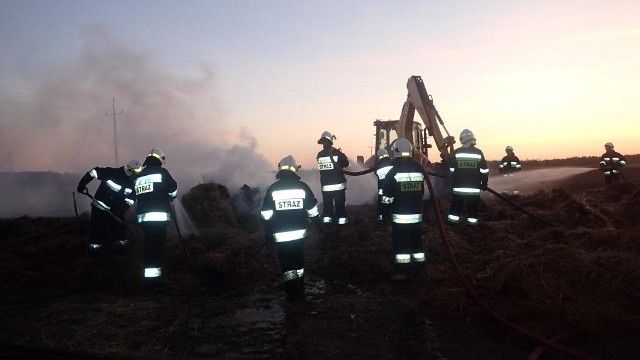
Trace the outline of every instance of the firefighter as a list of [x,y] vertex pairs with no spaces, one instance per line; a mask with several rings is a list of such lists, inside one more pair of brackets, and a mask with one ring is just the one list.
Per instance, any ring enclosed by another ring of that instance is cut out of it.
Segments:
[[626,165],[626,158],[621,154],[615,151],[614,150],[614,146],[612,142],[608,142],[604,145],[605,149],[605,153],[600,157],[599,167],[603,173],[605,184],[609,184],[613,182],[618,182],[622,174],[620,170]]
[[[503,157],[498,167],[499,173],[503,175],[507,180],[515,175],[513,174],[523,169],[519,158],[514,154],[513,146],[508,146],[504,149],[507,155]],[[516,190],[512,190],[512,193],[516,194],[520,191]]]
[[163,167],[165,163],[165,154],[158,148],[153,147],[147,156],[143,164],[144,168],[135,179],[135,191],[138,202],[137,209],[137,221],[143,230],[144,240],[144,277],[148,284],[158,284],[161,278],[164,259],[164,251],[167,227],[170,223],[171,203],[177,196],[177,183],[167,169]]
[[459,138],[462,145],[453,151],[448,160],[450,171],[452,175],[453,194],[447,219],[448,224],[458,225],[465,203],[467,207],[467,225],[477,225],[478,221],[478,210],[480,198],[480,192],[487,189],[489,169],[482,151],[476,147],[476,139],[472,131],[465,129],[461,133]]
[[95,167],[87,172],[78,183],[77,188],[78,193],[88,194],[87,186],[94,178],[101,181],[96,191],[91,204],[91,215],[90,222],[91,232],[89,246],[90,251],[100,251],[106,246],[120,248],[126,247],[129,243],[124,214],[134,204],[135,198],[133,182],[133,176],[143,170],[140,161],[132,160],[125,165],[117,168],[105,167]]
[[317,164],[320,174],[320,181],[323,200],[322,222],[325,228],[331,228],[335,223],[339,227],[345,226],[348,222],[345,203],[346,203],[346,187],[347,183],[342,169],[349,166],[349,161],[345,154],[339,149],[333,148],[333,140],[337,138],[331,133],[325,130],[322,134],[317,143],[322,145],[323,149],[317,154]]
[[499,173],[505,176],[511,175],[515,172],[520,171],[522,167],[520,160],[515,154],[512,146],[507,146],[505,149],[506,155],[503,157],[499,166]]
[[396,273],[390,277],[394,280],[403,280],[407,278],[407,274],[412,266],[424,264],[425,260],[425,254],[422,241],[422,223],[424,187],[425,174],[422,166],[412,158],[412,145],[406,138],[398,138],[393,146],[395,154],[392,167],[386,175],[386,180],[383,190],[383,202],[391,204],[392,222],[392,235],[393,247],[395,255],[394,262]]
[[266,191],[261,209],[261,216],[263,220],[267,244],[275,242],[277,254],[283,277],[283,281],[287,299],[291,301],[302,299],[304,295],[304,250],[309,218],[319,231],[321,227],[320,215],[317,206],[317,200],[309,186],[296,174],[299,168],[292,156],[288,155],[278,163],[277,181],[270,186]]
[[392,167],[392,160],[388,152],[385,148],[380,148],[377,153],[377,161],[375,173],[378,179],[377,183],[378,185],[378,194],[377,219],[379,224],[388,224],[390,213],[390,205],[383,201],[383,191],[386,175]]

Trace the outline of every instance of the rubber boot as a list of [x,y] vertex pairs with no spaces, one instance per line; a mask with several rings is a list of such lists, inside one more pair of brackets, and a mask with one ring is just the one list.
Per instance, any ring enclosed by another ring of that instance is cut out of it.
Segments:
[[289,301],[295,301],[297,298],[298,293],[297,286],[297,279],[293,280],[288,280],[284,282],[284,286],[286,294],[286,299]]
[[304,276],[302,276],[295,280],[296,282],[297,297],[300,299],[304,299],[305,291]]

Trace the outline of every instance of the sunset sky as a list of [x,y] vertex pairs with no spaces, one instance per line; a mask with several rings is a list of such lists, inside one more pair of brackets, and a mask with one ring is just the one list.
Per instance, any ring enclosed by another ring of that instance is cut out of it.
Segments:
[[0,0],[0,170],[83,172],[96,165],[115,165],[112,101],[115,97],[116,119],[119,163],[142,158],[155,145],[166,151],[168,168],[187,172],[273,169],[279,159],[291,153],[305,168],[313,168],[318,136],[327,129],[337,136],[336,144],[352,159],[371,152],[374,119],[398,119],[405,99],[407,78],[421,75],[449,132],[457,138],[462,129],[471,128],[488,160],[501,159],[508,144],[522,160],[601,155],[608,140],[623,154],[640,154],[640,0],[416,1],[173,0],[100,1],[86,0]]

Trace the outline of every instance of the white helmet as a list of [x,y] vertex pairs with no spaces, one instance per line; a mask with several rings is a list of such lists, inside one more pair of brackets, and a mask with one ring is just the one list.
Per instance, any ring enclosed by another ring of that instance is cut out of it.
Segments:
[[511,146],[507,146],[505,149],[505,151],[513,151],[513,147]]
[[280,160],[278,164],[278,171],[283,170],[289,170],[295,173],[299,170],[301,166],[297,165],[295,159],[290,155],[289,155]]
[[474,135],[472,131],[468,129],[464,129],[460,134],[460,142],[463,144],[467,143],[467,142],[472,140],[476,140]]
[[328,131],[324,131],[321,136],[317,142],[318,144],[322,144],[327,141],[332,145],[333,144],[333,140],[337,137]]
[[124,169],[126,174],[129,176],[140,173],[141,172],[143,168],[141,163],[137,160],[131,160],[125,165]]
[[380,148],[377,152],[377,157],[378,159],[382,159],[388,157],[389,157],[389,155],[388,151],[384,148]]
[[154,157],[160,160],[161,160],[162,164],[166,163],[165,162],[165,154],[158,148],[153,147],[147,156],[150,157],[148,156]]
[[614,146],[612,142],[607,142],[604,146],[607,148],[613,149],[614,147]]
[[393,149],[397,157],[411,157],[413,148],[412,144],[405,138],[398,138],[395,142]]

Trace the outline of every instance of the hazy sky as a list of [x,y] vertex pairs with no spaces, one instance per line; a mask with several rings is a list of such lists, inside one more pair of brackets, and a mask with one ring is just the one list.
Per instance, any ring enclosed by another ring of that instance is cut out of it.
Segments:
[[306,168],[313,168],[318,136],[327,129],[337,136],[336,144],[352,159],[371,152],[374,119],[398,119],[406,96],[406,80],[413,75],[421,75],[449,132],[457,138],[462,129],[471,128],[488,160],[501,159],[508,144],[522,160],[601,155],[604,143],[611,140],[622,154],[640,154],[640,1],[593,0],[479,1],[404,1],[166,0],[0,0],[0,170],[82,172],[95,165],[114,166],[114,137],[111,99],[115,98],[117,136],[120,165],[133,158],[142,159],[154,145],[167,152],[167,168],[192,173],[231,174],[241,168],[252,173],[274,168],[279,159],[290,153]]

